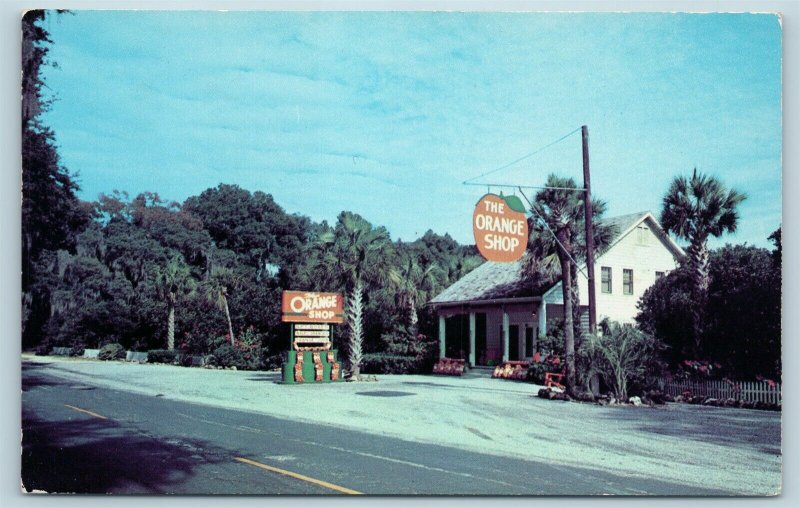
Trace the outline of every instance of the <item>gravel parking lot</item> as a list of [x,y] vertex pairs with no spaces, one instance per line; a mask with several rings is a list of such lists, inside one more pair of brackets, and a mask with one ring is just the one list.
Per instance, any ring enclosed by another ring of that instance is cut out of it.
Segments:
[[638,478],[654,478],[745,495],[778,495],[781,488],[781,413],[777,412],[671,404],[660,407],[604,407],[599,405],[550,401],[536,398],[537,385],[472,376],[462,378],[410,375],[381,375],[376,382],[293,385],[278,384],[279,373],[219,370],[23,355],[23,362],[39,362],[47,373],[79,382],[131,392],[271,415],[276,417],[318,423],[418,442],[449,446],[472,451],[606,471],[630,478],[633,487]]

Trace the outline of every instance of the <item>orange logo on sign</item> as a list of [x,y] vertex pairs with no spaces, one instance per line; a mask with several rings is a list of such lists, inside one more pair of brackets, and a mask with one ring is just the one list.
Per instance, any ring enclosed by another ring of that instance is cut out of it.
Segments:
[[481,255],[489,261],[504,262],[512,262],[521,258],[527,248],[528,234],[528,225],[524,213],[512,209],[503,197],[493,194],[486,194],[476,205],[473,216],[473,231],[476,245]]
[[343,323],[343,299],[340,293],[328,293],[293,291],[282,291],[282,322],[337,323]]

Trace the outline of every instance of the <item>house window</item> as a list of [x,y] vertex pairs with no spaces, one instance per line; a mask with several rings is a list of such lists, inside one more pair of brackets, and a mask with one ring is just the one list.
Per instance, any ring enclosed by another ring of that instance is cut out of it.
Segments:
[[612,272],[611,267],[601,267],[601,293],[612,293]]
[[645,246],[649,244],[648,239],[649,241],[648,229],[645,225],[641,225],[637,227],[636,236],[638,244]]
[[663,277],[664,277],[665,273],[666,272],[660,271],[655,271],[655,276],[656,280],[658,280]]
[[633,270],[629,269],[623,269],[623,294],[628,295],[633,295]]

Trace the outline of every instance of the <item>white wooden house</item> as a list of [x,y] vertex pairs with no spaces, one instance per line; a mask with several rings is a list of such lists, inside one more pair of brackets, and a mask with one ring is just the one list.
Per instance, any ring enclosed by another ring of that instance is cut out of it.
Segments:
[[[510,360],[530,360],[537,349],[537,338],[545,333],[548,318],[563,317],[563,300],[560,282],[546,288],[535,288],[523,280],[520,269],[521,263],[497,263],[488,261],[457,281],[431,300],[439,316],[440,357],[464,358],[472,366],[493,365]],[[595,258],[595,278],[598,321],[606,317],[624,323],[631,323],[637,313],[636,303],[657,278],[674,269],[684,254],[683,250],[670,239],[650,212],[641,212],[602,220],[613,229],[610,245]],[[585,266],[581,266],[578,277],[579,298],[584,324],[588,323],[588,283]]]

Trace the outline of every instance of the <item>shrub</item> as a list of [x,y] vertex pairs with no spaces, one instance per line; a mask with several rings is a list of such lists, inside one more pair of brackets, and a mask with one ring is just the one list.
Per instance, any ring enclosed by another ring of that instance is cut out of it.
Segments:
[[262,364],[262,368],[265,370],[270,370],[279,369],[283,364],[286,360],[286,353],[282,353],[277,355],[268,355],[266,350],[264,350],[264,356]]
[[212,364],[224,367],[235,367],[242,370],[259,370],[263,368],[265,364],[266,350],[260,347],[238,343],[236,347],[229,344],[224,344],[214,350],[213,355],[214,359]]
[[527,380],[537,384],[544,384],[545,378],[545,374],[549,372],[557,373],[561,373],[564,367],[561,362],[561,358],[553,355],[547,355],[542,362],[533,361],[529,366],[527,374]]
[[653,377],[659,374],[663,368],[660,358],[660,354],[664,347],[658,340],[628,324],[621,324],[605,320],[600,323],[601,334],[597,336],[587,335],[579,353],[585,363],[589,368],[584,372],[587,379],[595,373],[599,374],[603,380],[613,391],[616,398],[620,400],[627,400],[629,391],[633,386],[640,390],[649,386]]
[[377,353],[364,354],[361,366],[361,372],[368,374],[411,374],[421,372],[423,365],[423,361],[420,357]]
[[75,357],[84,355],[85,349],[85,344],[78,340],[73,342],[71,351],[70,352],[70,356]]
[[549,367],[542,363],[531,363],[528,369],[527,380],[540,385],[544,385],[544,378],[546,373],[549,372]]
[[175,350],[149,350],[147,358],[148,363],[159,363],[172,364],[176,360],[178,352]]
[[98,354],[98,360],[117,360],[126,358],[126,350],[121,344],[117,343],[111,343],[103,346],[100,350]]
[[224,344],[214,350],[213,355],[215,359],[215,364],[222,367],[228,367],[235,366],[238,368],[244,361],[243,355],[240,350],[229,344]]

